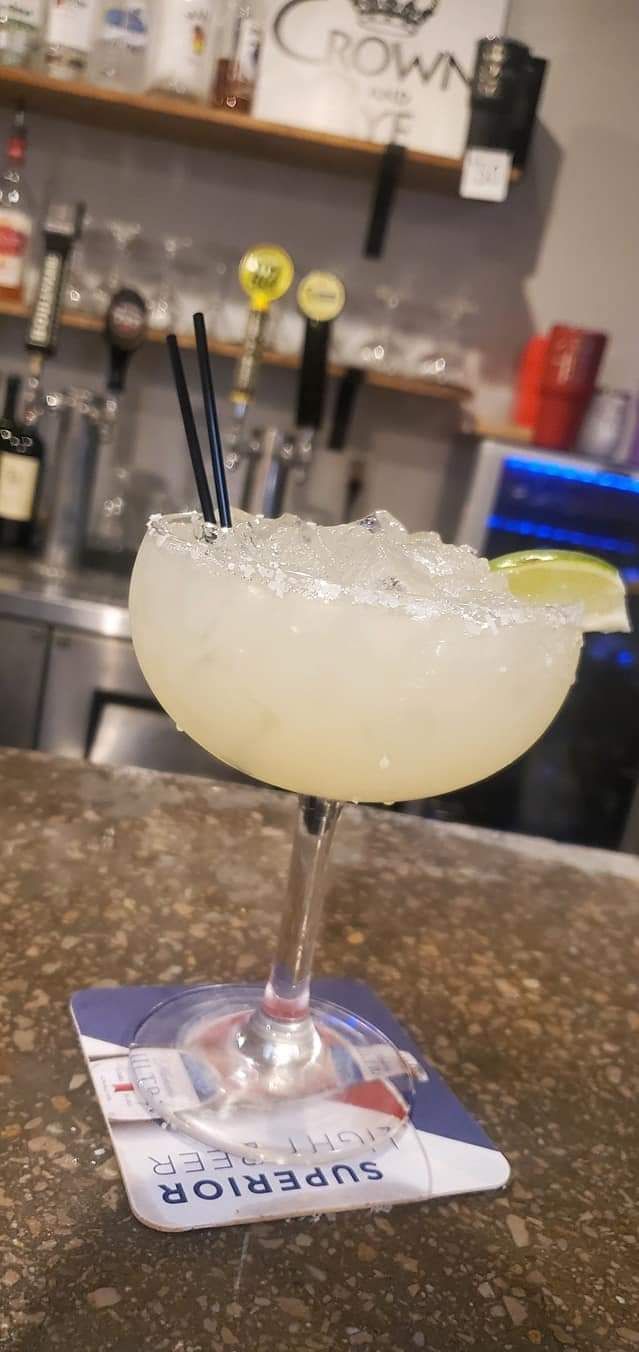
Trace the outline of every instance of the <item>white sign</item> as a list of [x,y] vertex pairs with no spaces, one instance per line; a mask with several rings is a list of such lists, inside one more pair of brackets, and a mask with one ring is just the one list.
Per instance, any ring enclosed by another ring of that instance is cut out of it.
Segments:
[[504,30],[507,0],[267,0],[267,21],[253,110],[257,118],[384,143],[395,143],[431,153],[460,157],[465,147],[469,113],[469,91],[478,39]]
[[499,202],[504,201],[508,194],[512,164],[512,153],[504,150],[469,148],[464,157],[459,191],[462,198]]

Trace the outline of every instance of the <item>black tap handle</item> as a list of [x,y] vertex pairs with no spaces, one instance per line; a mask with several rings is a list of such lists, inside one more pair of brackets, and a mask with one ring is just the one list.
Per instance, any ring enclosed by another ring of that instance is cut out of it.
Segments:
[[38,290],[32,313],[26,344],[27,350],[46,356],[54,355],[57,339],[61,304],[67,263],[73,245],[81,231],[85,213],[85,204],[79,204],[74,208],[67,206],[51,206],[46,219],[44,229],[45,253],[41,269]]
[[124,386],[127,368],[133,352],[137,350],[144,340],[146,331],[147,309],[145,301],[139,293],[130,288],[123,288],[114,293],[107,312],[105,324],[105,335],[109,348],[109,365],[107,377],[107,390],[114,393],[122,392]]
[[343,451],[347,443],[351,424],[355,409],[356,398],[364,378],[364,373],[360,368],[351,367],[346,370],[339,383],[333,419],[333,423],[328,442],[329,449],[336,451]]
[[380,158],[378,171],[375,182],[369,220],[367,226],[362,255],[367,258],[378,258],[382,256],[395,200],[405,161],[405,146],[391,143],[386,146]]
[[322,424],[326,388],[328,347],[330,332],[330,323],[307,319],[305,329],[305,339],[298,388],[296,425],[300,427],[318,429]]

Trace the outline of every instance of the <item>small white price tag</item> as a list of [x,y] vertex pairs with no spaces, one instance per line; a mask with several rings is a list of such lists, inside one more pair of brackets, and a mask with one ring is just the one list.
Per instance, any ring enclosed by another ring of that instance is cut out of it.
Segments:
[[465,153],[462,170],[459,193],[462,198],[499,202],[506,200],[508,194],[512,164],[512,153],[506,150],[470,148]]

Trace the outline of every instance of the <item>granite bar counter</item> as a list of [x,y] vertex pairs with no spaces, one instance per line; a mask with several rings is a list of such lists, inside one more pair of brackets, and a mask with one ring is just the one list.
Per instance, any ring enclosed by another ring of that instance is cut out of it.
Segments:
[[636,1082],[639,1021],[639,866],[636,859],[437,824],[370,809],[347,809],[340,824],[318,967],[324,974],[364,976],[411,1032],[513,1164],[506,1191],[394,1208],[170,1235],[144,1228],[131,1216],[68,1013],[68,994],[81,986],[263,978],[288,862],[294,803],[284,794],[131,770],[112,770],[5,750],[0,755],[0,900],[2,904],[2,1166],[1,1190],[0,1347],[38,1352],[334,1352],[358,1347],[376,1352],[593,1348],[624,1352],[639,1347]]

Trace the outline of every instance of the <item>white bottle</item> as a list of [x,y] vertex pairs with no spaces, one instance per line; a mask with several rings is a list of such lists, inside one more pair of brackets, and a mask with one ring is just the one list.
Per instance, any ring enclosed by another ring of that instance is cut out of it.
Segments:
[[12,66],[28,66],[37,47],[42,27],[43,0],[4,0],[0,5],[0,64]]
[[87,69],[88,80],[96,84],[135,93],[143,91],[146,81],[146,67],[149,30],[149,6],[142,0],[100,0],[92,46]]
[[71,79],[82,77],[86,69],[94,22],[95,0],[50,0],[48,16],[45,31],[43,62],[46,73],[52,77],[60,79]]
[[212,41],[213,31],[214,0],[155,0],[147,80],[147,89],[180,97],[204,100],[208,97],[212,73],[213,53]]

